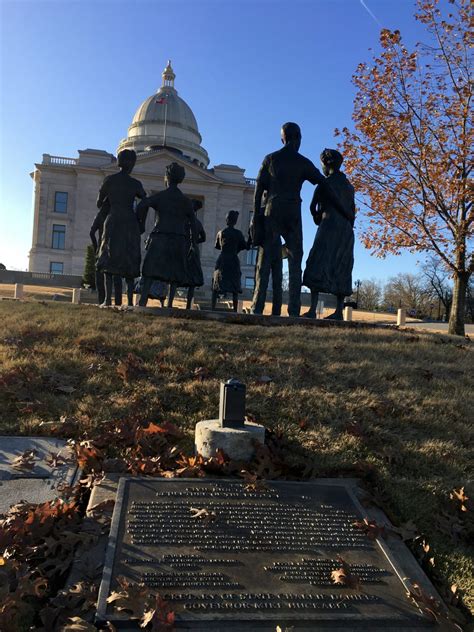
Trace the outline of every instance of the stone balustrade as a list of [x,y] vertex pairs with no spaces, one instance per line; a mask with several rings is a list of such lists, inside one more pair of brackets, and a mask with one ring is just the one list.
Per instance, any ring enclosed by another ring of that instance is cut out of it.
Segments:
[[43,154],[43,164],[64,165],[76,165],[79,159],[74,158],[58,156],[53,156],[49,154]]

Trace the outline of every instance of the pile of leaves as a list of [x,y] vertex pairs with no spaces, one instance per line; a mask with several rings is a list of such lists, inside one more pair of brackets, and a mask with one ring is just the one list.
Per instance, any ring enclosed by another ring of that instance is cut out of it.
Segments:
[[[19,632],[32,629],[58,630],[59,617],[67,612],[58,604],[56,608],[47,605],[50,598],[60,599],[60,590],[64,585],[75,556],[94,545],[102,531],[100,523],[85,524],[83,517],[87,486],[84,481],[74,488],[63,488],[61,498],[38,504],[23,502],[11,507],[9,511],[0,521],[0,630],[7,632]],[[77,592],[82,603],[86,598],[80,587]],[[95,603],[95,597],[90,594],[90,605]]]

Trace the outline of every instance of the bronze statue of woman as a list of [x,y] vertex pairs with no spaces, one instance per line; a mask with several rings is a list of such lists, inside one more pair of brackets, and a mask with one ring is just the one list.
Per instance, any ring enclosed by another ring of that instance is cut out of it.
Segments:
[[188,268],[188,279],[189,285],[187,295],[186,309],[191,309],[194,297],[195,288],[200,287],[204,284],[204,280],[198,245],[206,241],[206,234],[201,222],[197,217],[197,213],[203,206],[201,200],[193,199],[192,203],[195,216],[195,230],[196,242],[193,244],[192,237],[191,228],[190,226],[187,234]]
[[224,294],[228,293],[232,294],[233,300],[233,311],[237,312],[238,302],[238,294],[242,292],[241,283],[241,275],[240,262],[238,257],[238,253],[243,250],[250,248],[250,240],[246,240],[242,232],[235,228],[239,214],[238,211],[230,210],[226,217],[227,227],[219,232],[216,237],[215,248],[221,251],[215,265],[212,287],[212,309],[215,309],[219,294]]
[[155,208],[155,225],[149,237],[142,270],[143,284],[139,305],[146,306],[151,285],[154,279],[170,283],[170,289],[167,306],[172,308],[176,287],[189,287],[188,262],[188,246],[189,242],[187,235],[190,230],[192,243],[196,243],[196,222],[191,200],[182,193],[178,186],[185,178],[185,170],[179,163],[174,162],[166,167],[165,184],[167,189],[141,201],[137,208],[137,215],[143,232],[149,207]]
[[324,182],[316,187],[310,207],[311,213],[318,228],[315,239],[307,260],[302,283],[311,290],[311,307],[303,316],[315,319],[319,292],[334,294],[337,299],[337,310],[326,319],[343,320],[344,297],[352,295],[352,271],[354,260],[354,233],[353,228],[355,216],[354,188],[340,168],[344,158],[337,150],[325,149],[321,154],[321,162],[324,174],[331,186],[332,195],[336,195],[339,204],[338,208],[331,201]]
[[97,203],[103,223],[103,231],[97,261],[97,270],[105,272],[105,306],[111,306],[113,275],[126,278],[128,305],[133,306],[133,295],[134,279],[140,275],[141,250],[140,243],[140,229],[134,209],[135,198],[145,198],[146,194],[141,183],[130,175],[135,165],[136,159],[136,153],[132,150],[123,150],[118,155],[118,164],[120,172],[106,177],[99,192]]

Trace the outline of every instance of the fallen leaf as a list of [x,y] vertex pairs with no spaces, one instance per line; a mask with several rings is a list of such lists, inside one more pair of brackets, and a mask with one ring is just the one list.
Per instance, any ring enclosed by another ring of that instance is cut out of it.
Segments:
[[172,423],[170,422],[164,422],[159,425],[152,423],[149,424],[146,428],[142,428],[142,432],[145,434],[151,434],[160,433],[179,438],[183,436],[183,432]]
[[407,598],[423,612],[427,616],[433,621],[439,624],[443,632],[462,632],[462,628],[451,619],[449,612],[436,598],[428,594],[418,583],[412,583],[406,594]]
[[197,508],[191,507],[190,510],[193,515],[191,517],[195,519],[203,520],[207,524],[214,521],[217,517],[216,512],[209,510],[205,508]]
[[141,619],[144,613],[150,606],[150,593],[148,588],[143,584],[135,584],[128,581],[123,577],[119,576],[116,580],[121,590],[116,591],[112,591],[107,599],[107,603],[113,604],[114,608],[120,611],[124,611],[129,613],[131,619]]
[[33,469],[38,452],[34,449],[30,450],[26,450],[20,455],[16,457],[11,461],[12,467],[18,470],[29,470]]
[[116,368],[116,372],[122,379],[126,383],[128,383],[139,376],[144,370],[143,365],[143,360],[134,354],[129,352],[125,359],[119,361]]
[[60,451],[56,453],[50,452],[49,456],[46,460],[46,463],[52,468],[54,468],[62,466],[67,464],[67,462],[65,458],[61,455],[61,451]]
[[465,492],[464,486],[458,490],[454,489],[450,494],[450,499],[458,503],[458,509],[462,512],[467,512],[471,503],[468,502],[470,499]]
[[59,632],[97,632],[97,628],[92,624],[86,621],[79,617],[75,616],[74,617],[70,617],[65,625],[59,628]]
[[338,585],[342,585],[354,589],[360,589],[361,581],[360,577],[350,571],[350,566],[342,557],[338,556],[337,559],[341,566],[331,572],[331,578],[334,584]]
[[374,520],[370,520],[367,518],[363,518],[363,520],[356,521],[352,523],[352,526],[363,531],[369,539],[374,540],[380,537],[386,538],[386,530],[385,525],[380,525]]
[[192,374],[194,378],[199,380],[201,382],[210,377],[210,370],[205,367],[201,366],[194,369],[193,374]]
[[257,474],[253,474],[245,470],[241,470],[240,474],[243,476],[245,482],[243,487],[248,491],[257,492],[261,492],[269,489],[266,484],[264,480],[258,479]]

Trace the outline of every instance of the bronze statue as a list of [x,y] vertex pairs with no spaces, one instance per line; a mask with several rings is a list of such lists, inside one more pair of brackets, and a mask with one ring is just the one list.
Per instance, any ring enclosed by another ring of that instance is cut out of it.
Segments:
[[166,189],[152,196],[141,201],[137,208],[137,215],[143,233],[149,206],[155,209],[155,225],[147,241],[147,250],[142,267],[143,287],[139,305],[146,306],[151,285],[154,279],[170,283],[170,289],[167,306],[172,308],[176,287],[186,287],[190,285],[188,275],[188,248],[189,240],[187,236],[190,230],[191,236],[191,243],[195,244],[197,240],[196,233],[196,220],[191,201],[181,191],[177,186],[184,180],[185,172],[183,167],[174,161],[166,169],[165,183]]
[[301,131],[296,123],[288,122],[282,126],[281,133],[283,148],[266,156],[263,161],[258,175],[254,199],[254,215],[260,211],[262,194],[266,189],[268,196],[265,211],[266,224],[265,228],[266,238],[262,250],[261,265],[256,277],[256,284],[253,303],[253,312],[259,314],[263,312],[269,275],[266,271],[270,269],[277,239],[281,236],[285,239],[288,255],[289,279],[289,297],[288,312],[290,316],[299,316],[301,304],[300,294],[301,290],[301,263],[303,254],[302,233],[301,202],[300,192],[303,182],[307,180],[314,184],[324,183],[324,177],[311,161],[298,153],[301,142]]
[[141,250],[140,245],[140,229],[133,206],[136,198],[145,198],[146,194],[140,181],[135,179],[130,176],[136,161],[136,153],[132,150],[122,150],[118,156],[119,172],[105,178],[98,195],[97,204],[104,221],[102,237],[97,262],[97,269],[105,273],[105,306],[111,306],[113,274],[126,279],[128,306],[133,306],[133,296],[134,278],[140,275]]
[[253,215],[250,231],[253,245],[258,247],[257,261],[255,274],[256,282],[251,310],[254,314],[262,314],[265,306],[266,294],[270,272],[272,279],[272,315],[281,316],[282,298],[283,268],[282,245],[280,235],[271,231],[269,224],[269,218],[265,216],[265,209],[267,198],[267,191],[262,194],[261,208],[258,216]]
[[186,309],[191,309],[194,296],[195,288],[200,287],[204,284],[204,280],[198,245],[206,241],[206,234],[200,221],[197,217],[197,213],[203,206],[201,200],[193,199],[192,203],[195,216],[195,227],[196,241],[194,244],[192,240],[191,226],[187,232],[187,244],[188,258],[187,262],[188,272],[188,279],[189,285],[187,295]]
[[334,320],[343,320],[344,297],[352,294],[352,271],[354,260],[354,235],[353,228],[355,216],[354,188],[340,169],[344,158],[337,150],[325,149],[321,154],[322,167],[332,191],[336,193],[340,204],[336,206],[327,194],[328,188],[319,186],[315,190],[310,207],[311,213],[318,228],[315,239],[307,260],[302,283],[311,289],[311,308],[304,316],[315,319],[319,292],[331,293],[337,296],[337,306],[335,312],[326,318]]
[[[103,271],[97,269],[98,249],[102,239],[103,227],[105,219],[110,211],[110,205],[107,198],[94,219],[90,231],[90,237],[95,255],[95,278],[97,294],[97,301],[99,305],[105,304],[105,275]],[[122,303],[122,278],[117,275],[113,275],[114,297],[114,304],[119,307]],[[96,232],[98,236],[96,240]]]
[[238,304],[238,294],[242,292],[241,283],[241,275],[240,262],[238,257],[238,253],[243,250],[250,248],[250,240],[246,240],[242,232],[235,228],[239,214],[238,211],[230,210],[226,217],[227,228],[222,230],[217,234],[216,239],[215,248],[222,251],[216,262],[212,285],[212,310],[216,308],[217,299],[219,295],[228,293],[232,294],[233,302],[233,311],[237,312]]

